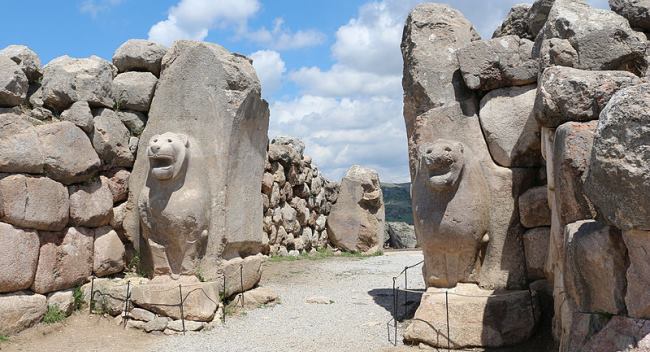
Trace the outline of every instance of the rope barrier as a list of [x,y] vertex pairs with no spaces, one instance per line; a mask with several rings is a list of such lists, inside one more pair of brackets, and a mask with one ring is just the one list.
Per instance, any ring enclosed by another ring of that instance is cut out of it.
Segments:
[[[148,302],[147,305],[158,307],[179,307],[183,331],[183,335],[186,332],[184,308],[185,302],[192,293],[199,291],[209,300],[216,305],[218,310],[220,305],[218,301],[213,300],[202,287],[192,289],[184,295],[183,288],[189,288],[199,286],[203,286],[205,282],[190,284],[178,284],[180,302],[176,304],[166,303],[154,303]],[[127,279],[125,298],[118,297],[110,293],[105,293],[100,290],[95,290],[94,275],[91,279],[91,290],[89,308],[89,314],[93,314],[94,305],[96,300],[96,295],[104,299],[103,305],[107,304],[104,298],[108,297],[119,302],[124,302],[124,308],[123,312],[124,322],[124,327],[126,327],[129,317],[128,313],[131,300],[131,281]],[[241,302],[241,306],[245,307],[244,297],[243,270],[243,264],[240,264],[240,293],[239,298]],[[225,271],[221,271],[223,278],[222,297],[225,302],[226,297],[226,275]],[[176,289],[176,287],[170,287],[172,288],[160,290],[152,290],[148,289],[147,292],[152,293],[159,293],[168,292]],[[222,321],[225,325],[226,317],[225,311],[222,311]]]

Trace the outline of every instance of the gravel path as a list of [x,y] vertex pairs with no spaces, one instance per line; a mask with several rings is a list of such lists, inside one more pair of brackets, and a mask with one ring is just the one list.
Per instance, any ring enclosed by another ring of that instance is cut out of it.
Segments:
[[[225,327],[217,328],[209,332],[193,333],[161,339],[151,346],[151,351],[227,351],[231,352],[284,351],[371,351],[391,350],[392,344],[387,341],[387,322],[391,319],[392,299],[392,278],[406,266],[419,262],[422,258],[421,252],[393,252],[382,256],[361,259],[353,258],[332,258],[314,261],[308,260],[268,263],[261,285],[273,288],[280,296],[281,304],[269,307],[252,310],[241,316],[228,317]],[[424,288],[419,267],[410,270],[409,288]],[[304,301],[310,296],[324,296],[332,300],[333,304],[309,304]],[[413,301],[419,301],[419,295],[414,294]],[[397,339],[401,340],[401,330]]]

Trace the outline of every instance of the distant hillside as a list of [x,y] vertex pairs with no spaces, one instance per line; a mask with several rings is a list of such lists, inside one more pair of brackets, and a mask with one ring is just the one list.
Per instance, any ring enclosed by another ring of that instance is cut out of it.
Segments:
[[411,204],[410,189],[410,183],[395,184],[393,183],[382,183],[381,186],[385,203],[386,221],[392,222],[393,221],[405,222],[412,225],[413,221]]

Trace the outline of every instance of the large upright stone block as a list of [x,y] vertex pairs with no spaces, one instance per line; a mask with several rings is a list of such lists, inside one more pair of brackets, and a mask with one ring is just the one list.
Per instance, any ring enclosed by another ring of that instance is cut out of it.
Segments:
[[27,289],[31,286],[36,270],[39,252],[39,239],[36,231],[32,231],[19,229],[7,224],[0,222],[0,250],[0,285],[0,293],[17,291]]
[[629,266],[627,270],[627,289],[625,297],[625,302],[627,306],[628,315],[635,318],[650,319],[650,303],[647,298],[647,293],[650,286],[650,262],[648,259],[648,254],[650,250],[650,231],[631,230],[623,232],[623,239],[628,250],[629,260]]
[[[249,59],[233,54],[216,44],[188,41],[177,41],[162,59],[162,71],[151,106],[147,125],[140,138],[137,157],[129,182],[130,193],[127,216],[124,223],[128,237],[136,240],[136,245],[151,263],[155,274],[197,273],[198,268],[207,279],[217,278],[221,260],[258,253],[263,248],[262,209],[260,190],[266,153],[269,110],[267,103],[261,99],[259,81]],[[140,242],[140,227],[143,235]]]
[[383,198],[378,174],[373,170],[354,165],[348,171],[341,181],[341,190],[337,201],[334,205],[327,220],[327,226],[330,236],[330,241],[336,246],[346,251],[368,253],[376,252],[382,247],[385,223],[385,212]]
[[416,7],[410,14],[406,22],[402,45],[404,64],[404,114],[407,131],[416,235],[424,251],[426,280],[428,285],[450,287],[459,282],[476,282],[487,288],[521,288],[525,282],[524,257],[520,242],[523,229],[519,222],[517,199],[523,190],[530,188],[534,173],[533,169],[509,169],[496,165],[491,156],[479,122],[477,96],[466,86],[461,73],[457,51],[480,39],[471,24],[457,11],[445,5],[425,4]]
[[650,230],[650,198],[646,195],[650,194],[650,149],[648,145],[650,141],[650,83],[624,88],[613,96],[601,114],[594,138],[588,173],[585,183],[586,195],[594,204],[600,215],[610,224],[624,230],[634,229]]

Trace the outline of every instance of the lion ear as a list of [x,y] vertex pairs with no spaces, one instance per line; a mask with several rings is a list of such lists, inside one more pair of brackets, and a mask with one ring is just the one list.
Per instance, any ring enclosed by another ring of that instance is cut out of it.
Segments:
[[187,135],[183,134],[178,134],[179,139],[181,140],[185,147],[188,147],[189,145],[189,141]]

